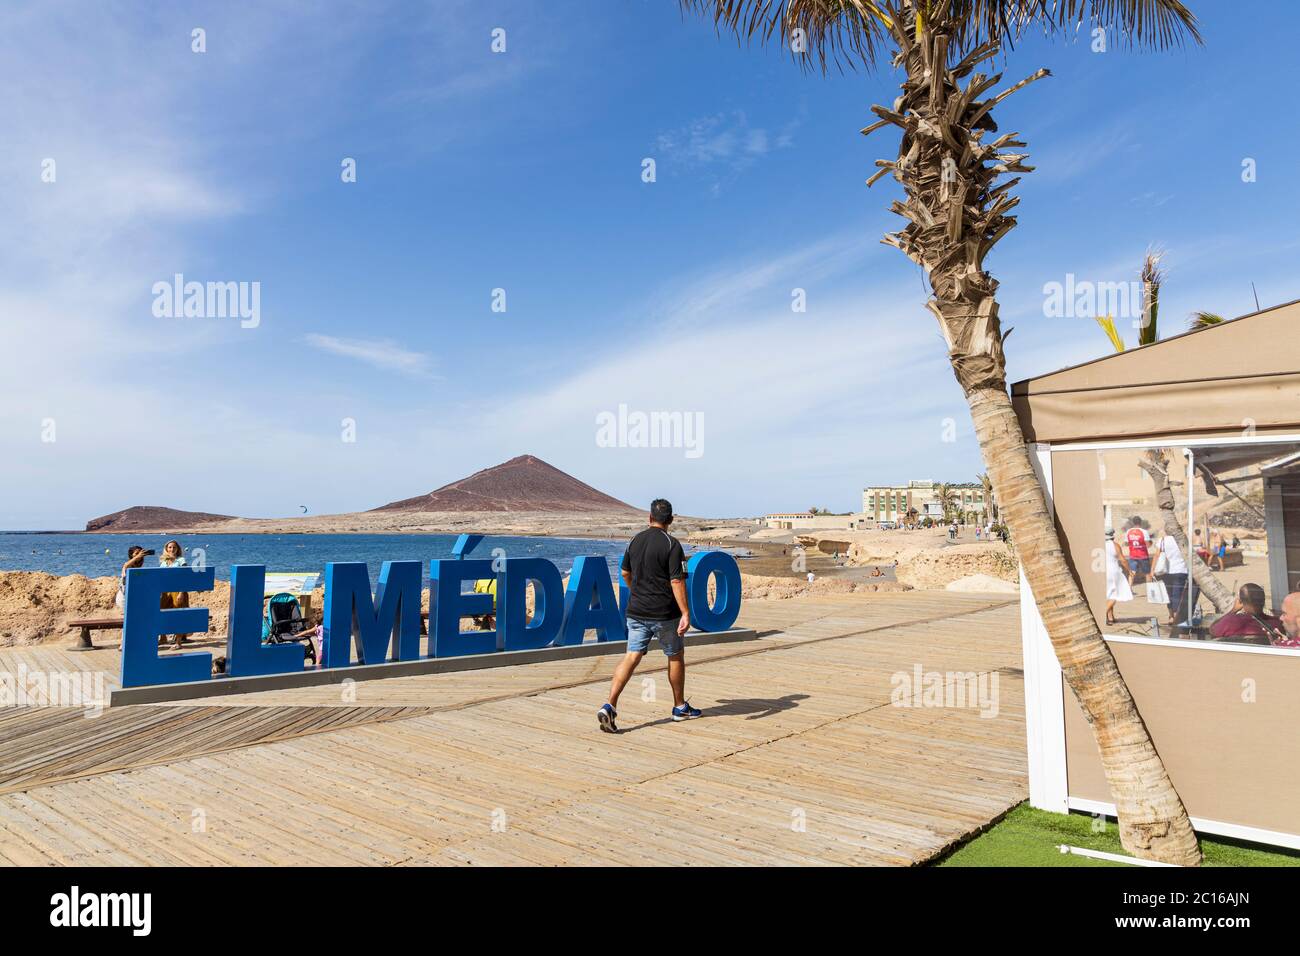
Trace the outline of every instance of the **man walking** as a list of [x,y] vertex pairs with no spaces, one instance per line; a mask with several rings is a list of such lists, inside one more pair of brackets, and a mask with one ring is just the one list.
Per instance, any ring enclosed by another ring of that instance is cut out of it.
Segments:
[[622,560],[622,576],[630,589],[627,617],[628,642],[627,653],[614,670],[608,701],[597,713],[600,730],[609,733],[618,733],[616,724],[618,699],[647,650],[651,639],[657,637],[668,660],[668,676],[674,699],[672,721],[679,721],[700,717],[701,711],[690,706],[684,695],[685,669],[683,638],[689,627],[684,553],[680,543],[666,531],[673,520],[672,506],[666,499],[656,499],[651,506],[648,527],[632,539]]

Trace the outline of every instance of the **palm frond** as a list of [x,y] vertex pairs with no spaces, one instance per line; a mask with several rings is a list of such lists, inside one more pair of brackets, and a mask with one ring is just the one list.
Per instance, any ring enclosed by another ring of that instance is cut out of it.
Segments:
[[[805,67],[814,64],[824,73],[833,64],[841,69],[861,66],[871,70],[886,47],[893,26],[891,14],[897,12],[898,0],[678,0],[683,11],[711,14],[718,32],[732,32],[741,41],[757,41],[764,46],[777,39]],[[803,40],[803,49],[796,49],[796,39]]]
[[[986,44],[1012,46],[1027,30],[1038,29],[1049,35],[1074,33],[1087,25],[1117,32],[1121,46],[1163,49],[1189,40],[1202,43],[1196,18],[1181,0],[678,0],[682,10],[711,16],[718,31],[734,33],[739,41],[781,42],[803,67],[874,68],[881,53],[900,35],[918,36],[930,20],[941,21],[950,32],[949,53],[960,57]],[[804,43],[796,50],[796,37]]]
[[1116,353],[1126,351],[1126,346],[1124,341],[1117,330],[1114,318],[1111,314],[1104,316],[1097,316],[1096,320],[1109,339]]
[[1197,44],[1202,44],[1196,18],[1182,0],[1056,0],[1051,16],[1056,27],[1063,31],[1075,31],[1088,24],[1105,29],[1118,28],[1123,46],[1139,46],[1161,49],[1178,46],[1187,38]]
[[1209,312],[1201,311],[1197,311],[1190,314],[1189,330],[1195,331],[1223,323],[1225,320],[1221,315]]
[[1146,254],[1140,276],[1143,289],[1143,314],[1138,343],[1141,346],[1152,344],[1158,340],[1159,293],[1166,273],[1159,265],[1165,253],[1158,249],[1150,249]]

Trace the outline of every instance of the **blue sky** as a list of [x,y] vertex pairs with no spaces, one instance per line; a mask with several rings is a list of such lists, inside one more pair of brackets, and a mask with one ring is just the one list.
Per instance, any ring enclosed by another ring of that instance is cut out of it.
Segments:
[[[777,50],[741,47],[667,1],[270,3],[8,3],[0,13],[0,126],[6,133],[0,156],[0,528],[69,528],[132,503],[258,516],[358,510],[422,492],[518,454],[531,453],[631,503],[666,494],[682,513],[723,516],[811,507],[857,508],[864,483],[973,478],[980,458],[915,266],[878,239],[901,222],[885,210],[898,187],[863,182],[897,144],[887,131],[862,138],[871,103],[893,100],[894,74],[805,75]],[[1021,130],[1038,169],[1021,184],[1020,226],[994,252],[1012,380],[1102,355],[1109,347],[1091,319],[1043,316],[1045,282],[1132,280],[1149,245],[1165,248],[1164,334],[1180,331],[1193,308],[1235,315],[1253,310],[1252,280],[1264,306],[1296,298],[1299,128],[1289,99],[1300,8],[1277,0],[1249,19],[1199,0],[1206,47],[1157,54],[1093,53],[1088,41],[1022,44],[1003,64],[1010,82],[1045,65],[1055,74],[1011,98],[995,113],[1002,130]],[[260,282],[260,325],[243,329],[235,318],[155,318],[152,287],[178,273],[193,281]],[[600,447],[595,417],[620,406],[702,415],[701,450]],[[356,159],[357,182],[340,181],[343,158]],[[205,30],[206,53],[192,53],[192,29]],[[791,310],[794,288],[806,290],[807,312]],[[1257,182],[1241,181],[1245,158],[1256,160]],[[506,312],[491,311],[493,289],[505,289]],[[642,182],[643,159],[655,159],[656,182]],[[491,51],[493,29],[505,30],[506,52]],[[957,421],[956,441],[942,441],[945,418]],[[56,181],[42,182],[43,160],[53,158]],[[342,441],[344,419],[355,421],[355,442]]]

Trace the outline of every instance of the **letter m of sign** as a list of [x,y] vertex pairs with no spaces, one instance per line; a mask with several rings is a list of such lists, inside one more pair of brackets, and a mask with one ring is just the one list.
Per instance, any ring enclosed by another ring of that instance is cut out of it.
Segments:
[[357,663],[376,664],[388,659],[390,647],[393,660],[412,660],[419,657],[422,568],[420,561],[383,562],[377,587],[372,598],[367,565],[361,562],[327,563],[325,575],[325,601],[322,649],[322,666],[331,668],[351,665],[350,644],[355,643]]

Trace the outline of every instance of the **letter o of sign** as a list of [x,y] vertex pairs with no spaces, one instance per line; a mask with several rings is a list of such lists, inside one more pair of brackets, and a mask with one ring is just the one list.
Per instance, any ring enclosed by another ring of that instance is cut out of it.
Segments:
[[[687,587],[691,621],[698,630],[709,632],[723,631],[732,627],[739,614],[742,592],[741,577],[737,562],[731,554],[723,551],[705,551],[694,554],[687,562]],[[716,599],[711,607],[708,600],[708,585],[711,577],[716,577]]]

